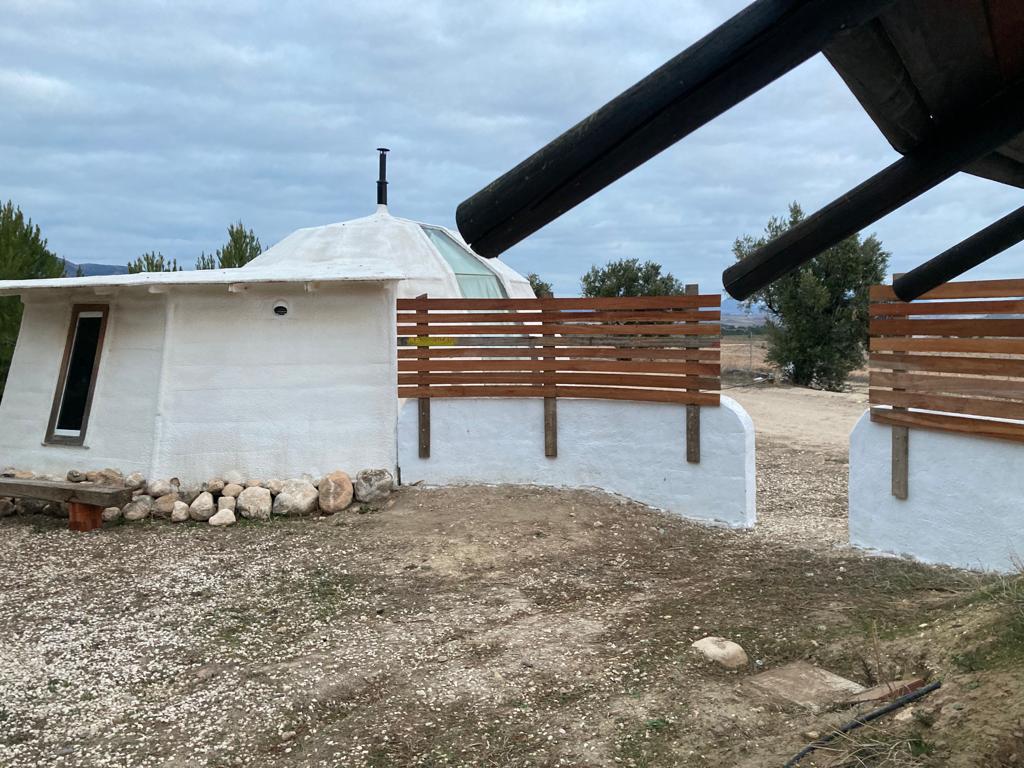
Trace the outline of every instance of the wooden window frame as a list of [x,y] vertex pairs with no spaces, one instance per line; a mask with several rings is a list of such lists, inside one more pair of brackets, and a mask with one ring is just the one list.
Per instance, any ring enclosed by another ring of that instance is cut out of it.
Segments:
[[[46,444],[79,446],[84,445],[103,349],[109,316],[109,305],[105,304],[73,304],[67,337],[44,443]],[[88,312],[99,312],[101,316],[101,323],[82,420],[82,425],[78,435],[73,436],[56,434],[57,422],[65,390],[70,360],[81,314]]]

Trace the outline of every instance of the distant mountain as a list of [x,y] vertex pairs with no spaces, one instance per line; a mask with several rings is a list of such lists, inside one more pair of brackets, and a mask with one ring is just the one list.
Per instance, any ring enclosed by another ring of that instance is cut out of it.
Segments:
[[721,306],[722,325],[739,327],[764,326],[767,315],[764,307],[757,305],[747,308],[740,302],[723,295]]
[[128,272],[127,267],[122,265],[114,265],[94,263],[87,263],[77,264],[67,260],[66,261],[65,277],[73,277],[77,275],[78,268],[80,267],[84,276],[95,276],[125,274]]

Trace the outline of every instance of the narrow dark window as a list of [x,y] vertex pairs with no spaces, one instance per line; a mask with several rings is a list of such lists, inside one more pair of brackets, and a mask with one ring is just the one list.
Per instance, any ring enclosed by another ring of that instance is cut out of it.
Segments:
[[108,313],[107,305],[74,305],[71,322],[57,385],[46,438],[46,442],[78,445],[83,444],[100,360]]

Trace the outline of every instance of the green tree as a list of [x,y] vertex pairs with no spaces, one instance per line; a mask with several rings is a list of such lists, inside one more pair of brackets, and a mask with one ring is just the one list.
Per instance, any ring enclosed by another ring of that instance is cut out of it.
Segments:
[[160,253],[155,251],[151,251],[128,263],[127,268],[129,274],[145,272],[173,272],[182,271],[182,268],[177,264],[176,259],[168,260]]
[[552,284],[544,280],[536,273],[532,272],[527,275],[527,279],[536,297],[541,298],[549,298],[554,296]]
[[[823,252],[797,269],[749,297],[747,305],[761,304],[768,309],[768,359],[781,367],[793,384],[837,391],[842,388],[850,372],[863,364],[868,332],[869,287],[884,280],[890,255],[874,234],[864,239],[855,234]],[[733,251],[737,259],[742,259],[802,220],[805,216],[799,205],[793,202],[786,218],[771,217],[761,237],[743,236],[734,241]]]
[[228,242],[213,255],[202,254],[196,262],[196,269],[234,268],[243,266],[261,254],[262,247],[258,238],[252,229],[246,229],[241,221],[228,226]]
[[[21,210],[8,201],[0,207],[0,280],[63,277],[66,263],[50,251],[38,225],[33,225],[31,219],[26,220]],[[18,296],[0,297],[0,395],[2,395],[19,330],[22,313],[22,305]]]
[[641,264],[637,258],[609,262],[604,268],[593,266],[581,279],[582,295],[590,297],[613,297],[659,295],[677,295],[683,293],[685,286],[670,273],[662,274],[662,266],[652,261],[646,261]]

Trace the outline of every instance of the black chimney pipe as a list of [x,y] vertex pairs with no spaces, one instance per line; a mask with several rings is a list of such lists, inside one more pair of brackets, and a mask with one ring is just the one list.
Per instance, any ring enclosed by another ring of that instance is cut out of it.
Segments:
[[386,175],[386,158],[389,148],[379,147],[376,149],[380,153],[379,158],[379,178],[377,182],[377,205],[387,205],[387,184]]

